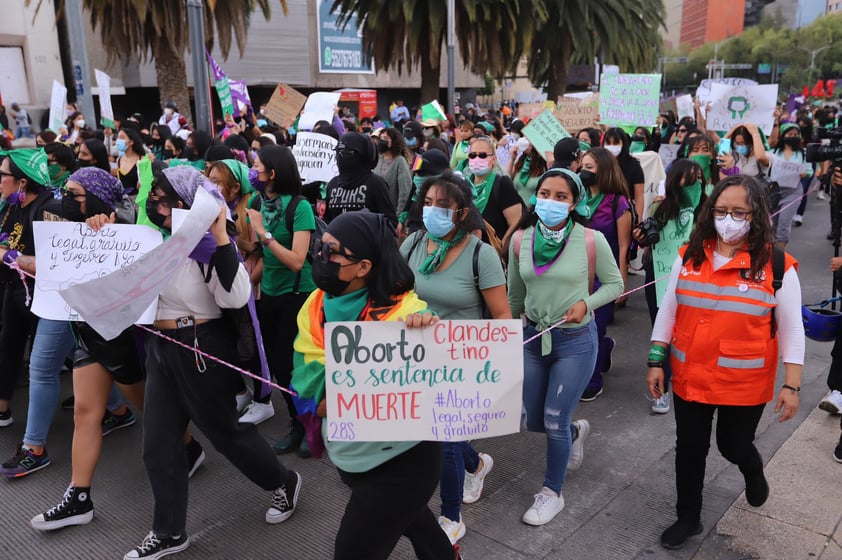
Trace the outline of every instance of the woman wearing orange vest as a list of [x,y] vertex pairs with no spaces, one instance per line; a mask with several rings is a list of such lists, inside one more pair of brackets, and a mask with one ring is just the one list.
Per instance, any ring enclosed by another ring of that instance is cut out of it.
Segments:
[[762,186],[751,176],[734,176],[719,182],[704,205],[689,241],[679,252],[653,330],[647,381],[651,397],[658,398],[663,392],[663,367],[667,343],[670,347],[677,438],[676,455],[677,521],[661,534],[661,545],[671,550],[681,547],[689,537],[704,531],[700,521],[706,457],[710,444],[713,416],[717,412],[716,441],[722,456],[739,467],[745,479],[747,502],[759,508],[768,498],[769,487],[763,473],[763,461],[752,441],[766,403],[774,398],[779,340],[785,368],[785,379],[778,393],[775,409],[783,422],[797,413],[804,352],[804,332],[800,315],[801,299],[796,260],[787,254],[777,253],[778,266],[774,266],[773,234],[766,197]]

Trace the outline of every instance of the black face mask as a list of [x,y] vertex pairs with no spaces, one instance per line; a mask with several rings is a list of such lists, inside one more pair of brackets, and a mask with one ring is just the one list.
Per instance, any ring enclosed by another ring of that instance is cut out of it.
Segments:
[[341,174],[352,174],[361,173],[369,170],[363,160],[364,156],[352,150],[342,150],[337,152],[336,158],[337,166]]
[[108,216],[115,211],[111,207],[99,198],[88,191],[86,193],[86,217],[92,217],[101,214]]
[[372,129],[371,127],[362,127],[361,130],[364,133],[371,133]]
[[91,160],[86,160],[77,158],[76,163],[79,168],[92,166],[95,163]]
[[64,196],[62,199],[62,213],[64,218],[70,221],[77,222],[85,222],[86,216],[81,209],[81,202],[76,200],[71,196]]
[[596,183],[596,174],[588,170],[579,170],[579,176],[581,180],[584,187],[589,188]]
[[166,160],[171,159],[175,156],[174,155],[173,150],[165,149],[164,149],[162,153],[162,158]]
[[379,140],[378,143],[378,149],[380,153],[384,153],[388,151],[389,149],[389,145],[387,141],[383,140]]
[[339,279],[339,274],[341,269],[341,265],[335,262],[327,261],[318,256],[313,260],[312,267],[312,276],[317,287],[326,293],[333,296],[339,296],[350,285],[350,281],[346,281]]
[[784,144],[790,146],[794,150],[800,150],[802,146],[801,137],[788,137],[783,139]]
[[156,200],[147,199],[146,204],[146,210],[147,216],[151,222],[161,229],[166,229],[164,223],[167,217],[162,215],[158,212],[158,201]]

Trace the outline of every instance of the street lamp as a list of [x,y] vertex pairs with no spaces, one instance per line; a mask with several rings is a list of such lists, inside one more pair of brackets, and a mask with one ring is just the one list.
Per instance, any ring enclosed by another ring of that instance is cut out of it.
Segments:
[[714,58],[713,65],[709,66],[708,70],[709,72],[708,79],[713,78],[712,73],[718,64],[718,50],[721,45],[737,36],[732,36],[716,43],[714,47]]
[[827,49],[831,47],[828,45],[817,49],[807,49],[809,48],[799,46],[797,48],[806,52],[811,55],[811,62],[809,72],[809,80],[812,80],[813,72],[815,68],[815,60],[817,55]]

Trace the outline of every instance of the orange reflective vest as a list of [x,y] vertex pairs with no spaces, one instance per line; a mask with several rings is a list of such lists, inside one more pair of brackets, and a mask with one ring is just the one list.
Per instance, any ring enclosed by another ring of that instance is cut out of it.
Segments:
[[[719,270],[713,271],[713,243],[705,243],[706,259],[697,271],[690,260],[681,267],[676,287],[676,319],[670,343],[673,391],[684,400],[710,404],[750,406],[769,402],[773,398],[778,359],[778,336],[772,336],[772,319],[776,303],[771,259],[757,277],[750,278],[750,258],[747,251],[742,251]],[[796,260],[786,253],[784,271],[797,264]],[[680,248],[679,254],[683,259],[687,246]]]

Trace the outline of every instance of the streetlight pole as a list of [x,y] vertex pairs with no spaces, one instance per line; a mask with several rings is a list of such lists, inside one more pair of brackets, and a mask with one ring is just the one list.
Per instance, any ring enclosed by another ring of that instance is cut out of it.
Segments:
[[814,69],[815,71],[815,60],[817,55],[826,49],[830,48],[830,45],[825,46],[817,49],[809,49],[805,47],[797,47],[801,50],[805,51],[811,55],[811,62],[809,72],[809,80],[812,80]]
[[194,124],[196,129],[212,131],[212,124],[210,102],[210,96],[208,88],[208,73],[205,49],[204,9],[202,0],[187,0],[187,12],[190,41],[195,103],[195,119]]
[[448,22],[447,31],[447,45],[448,67],[448,78],[447,95],[448,93],[447,108],[449,113],[453,115],[455,104],[455,12],[455,0],[448,0],[447,11]]

